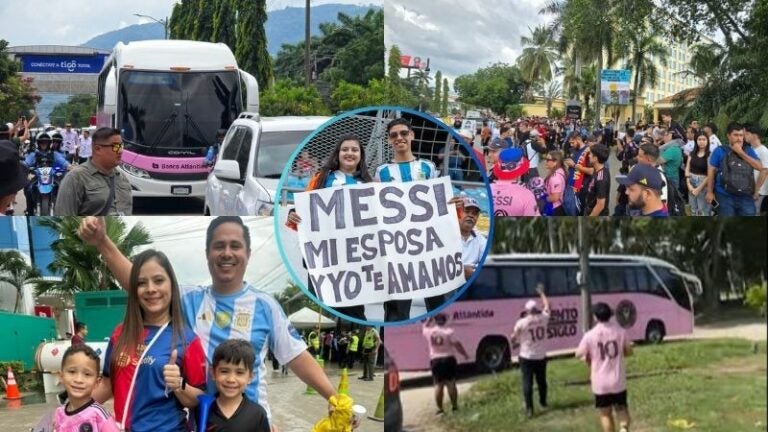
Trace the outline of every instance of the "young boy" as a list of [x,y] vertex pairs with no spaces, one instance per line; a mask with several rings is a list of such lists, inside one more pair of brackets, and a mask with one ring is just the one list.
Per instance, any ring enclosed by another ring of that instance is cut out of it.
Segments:
[[[209,412],[207,424],[204,430],[209,431],[225,430],[229,432],[271,432],[265,409],[244,396],[248,383],[252,380],[254,372],[255,352],[251,344],[244,340],[226,340],[214,350],[212,364],[214,381],[218,391],[216,400]],[[199,414],[194,418],[199,418]]]
[[68,397],[68,402],[56,409],[54,416],[54,431],[59,432],[117,432],[118,428],[112,416],[90,396],[100,379],[100,359],[97,353],[89,346],[83,345],[74,345],[67,349],[63,356],[62,363],[61,379]]
[[601,302],[594,306],[594,315],[598,322],[593,328],[584,335],[576,351],[576,356],[586,361],[590,367],[592,390],[595,396],[595,405],[599,412],[602,432],[615,432],[615,425],[613,411],[615,410],[620,432],[629,432],[630,420],[627,402],[627,397],[625,367],[625,357],[632,355],[631,342],[622,328],[618,325],[609,321],[613,310],[606,304]]

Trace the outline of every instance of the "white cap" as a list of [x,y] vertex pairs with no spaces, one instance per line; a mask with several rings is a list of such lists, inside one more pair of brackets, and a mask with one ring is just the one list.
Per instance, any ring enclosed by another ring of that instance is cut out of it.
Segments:
[[530,300],[526,302],[525,306],[525,310],[527,311],[531,311],[537,308],[537,304],[535,300]]

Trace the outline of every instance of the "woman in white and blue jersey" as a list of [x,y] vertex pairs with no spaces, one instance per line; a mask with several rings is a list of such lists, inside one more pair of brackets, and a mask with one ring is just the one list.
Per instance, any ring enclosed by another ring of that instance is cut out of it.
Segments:
[[[365,161],[365,151],[358,136],[353,134],[348,134],[341,137],[333,151],[317,174],[312,178],[307,187],[307,191],[322,189],[328,187],[349,185],[372,182],[372,178],[368,171]],[[365,321],[364,305],[348,307],[340,307],[334,308],[339,312]],[[288,216],[288,222],[292,224],[301,223],[301,218],[294,210],[290,210]],[[310,279],[308,283],[308,289],[315,295],[315,291]]]

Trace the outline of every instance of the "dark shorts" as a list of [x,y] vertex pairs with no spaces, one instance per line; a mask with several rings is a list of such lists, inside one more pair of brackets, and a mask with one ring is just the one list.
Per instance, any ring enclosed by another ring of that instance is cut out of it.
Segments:
[[455,357],[451,356],[452,357],[443,357],[431,360],[431,369],[433,377],[435,381],[448,381],[455,380],[457,363]]
[[597,395],[595,395],[595,407],[598,408],[621,407],[627,407],[627,392],[626,390],[620,393]]

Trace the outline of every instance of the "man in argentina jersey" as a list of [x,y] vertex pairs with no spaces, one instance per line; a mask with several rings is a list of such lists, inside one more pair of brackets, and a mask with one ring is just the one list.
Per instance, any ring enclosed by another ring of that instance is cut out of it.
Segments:
[[[380,166],[376,169],[375,180],[379,182],[406,182],[432,179],[437,178],[439,173],[432,161],[416,158],[412,151],[412,143],[414,135],[410,122],[404,118],[398,118],[389,123],[387,127],[387,133],[388,141],[394,152],[394,161]],[[410,316],[411,300],[391,300],[384,303],[386,322],[407,320]],[[442,304],[442,296],[437,300]],[[428,309],[432,309],[428,303]]]
[[[238,338],[250,341],[257,353],[253,380],[246,389],[246,397],[264,407],[271,421],[271,414],[267,402],[266,367],[264,361],[267,352],[270,348],[280,363],[288,365],[297,376],[327,399],[337,393],[323,370],[307,351],[307,347],[284,313],[281,307],[270,295],[259,290],[243,280],[250,255],[250,232],[239,217],[218,217],[209,224],[206,236],[206,252],[209,270],[213,282],[213,286],[181,286],[183,313],[187,324],[201,340],[208,366],[212,363],[212,358],[215,347],[226,340]],[[96,247],[121,286],[128,286],[132,264],[105,234],[105,226],[102,218],[86,217],[81,224],[78,235],[87,243]],[[209,372],[208,390],[212,395],[216,390]]]

